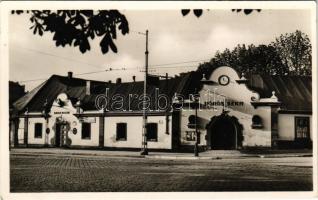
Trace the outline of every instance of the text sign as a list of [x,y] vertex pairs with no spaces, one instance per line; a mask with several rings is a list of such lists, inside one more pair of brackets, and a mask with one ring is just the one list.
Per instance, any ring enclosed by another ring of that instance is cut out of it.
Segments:
[[88,123],[95,123],[96,122],[96,118],[94,117],[83,117],[79,118],[80,123],[81,122]]
[[70,114],[70,112],[68,111],[65,111],[61,112],[54,112],[54,114]]
[[205,102],[205,105],[208,106],[243,106],[244,104],[244,102],[240,101],[226,101],[228,102],[220,101],[211,101],[209,102]]

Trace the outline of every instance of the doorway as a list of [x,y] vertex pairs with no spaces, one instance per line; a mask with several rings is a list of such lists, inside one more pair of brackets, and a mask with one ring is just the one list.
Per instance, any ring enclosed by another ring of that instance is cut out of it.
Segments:
[[63,130],[62,126],[64,125],[62,124],[56,124],[55,139],[55,145],[56,147],[60,147],[61,145],[61,131]]
[[231,117],[227,115],[223,114],[219,116],[212,117],[211,122],[207,125],[207,129],[208,143],[209,148],[217,150],[231,150],[240,148],[242,143],[242,126],[240,125],[235,117]]

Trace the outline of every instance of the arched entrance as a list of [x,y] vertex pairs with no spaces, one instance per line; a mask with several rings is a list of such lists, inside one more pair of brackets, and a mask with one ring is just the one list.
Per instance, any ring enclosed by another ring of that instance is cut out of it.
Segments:
[[211,149],[222,149],[224,150],[237,149],[241,148],[242,144],[242,126],[238,121],[236,117],[230,116],[225,113],[221,114],[222,115],[212,117],[210,122],[207,126],[207,136],[208,147]]

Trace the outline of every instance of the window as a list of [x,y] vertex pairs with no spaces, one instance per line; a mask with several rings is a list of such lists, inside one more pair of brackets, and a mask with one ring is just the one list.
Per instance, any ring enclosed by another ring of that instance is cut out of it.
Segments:
[[158,124],[156,123],[148,123],[146,127],[147,131],[147,141],[157,141],[158,139]]
[[127,123],[117,123],[116,132],[116,140],[121,140],[123,141],[127,140]]
[[195,131],[185,131],[186,134],[186,138],[185,136],[186,141],[195,141],[196,140],[195,136],[196,138],[195,133]]
[[252,118],[252,128],[257,129],[261,129],[263,127],[262,118],[258,115],[254,115]]
[[42,138],[42,123],[35,123],[34,132],[34,137],[37,138]]
[[[197,136],[195,131],[185,131],[186,134],[185,139],[187,141],[196,141],[196,138]],[[198,141],[197,141],[199,145],[200,143],[200,133],[198,130]]]
[[91,125],[92,124],[83,122],[82,125],[82,139],[90,139],[91,137]]
[[309,117],[295,117],[295,133],[296,139],[309,139],[309,134],[310,136],[309,131],[310,127],[309,122]]

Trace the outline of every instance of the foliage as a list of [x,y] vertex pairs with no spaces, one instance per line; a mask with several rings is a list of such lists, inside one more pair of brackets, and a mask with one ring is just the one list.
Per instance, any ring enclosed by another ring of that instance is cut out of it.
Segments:
[[[109,51],[109,47],[113,52],[117,53],[117,48],[113,40],[117,39],[117,28],[124,35],[129,32],[129,26],[126,17],[117,10],[101,10],[97,11],[89,10],[59,10],[55,11],[45,10],[41,11],[37,10],[25,11],[30,14],[31,14],[30,20],[32,25],[29,29],[33,29],[33,33],[41,36],[47,31],[54,33],[53,38],[55,42],[56,46],[60,46],[64,47],[67,45],[76,47],[78,46],[79,50],[83,53],[90,49],[89,40],[98,37],[102,38],[100,42],[101,51],[104,55]],[[20,14],[24,12],[20,10],[12,11],[12,13]]]
[[209,62],[201,64],[198,70],[203,73],[210,74],[212,70],[220,66],[230,66],[237,70],[238,72],[248,74],[259,74],[282,75],[311,75],[311,45],[308,36],[297,30],[296,32],[282,35],[269,45],[262,45],[256,46],[252,44],[247,46],[243,45],[238,45],[232,50],[226,49],[222,52],[217,51],[214,57]]
[[277,40],[271,44],[277,49],[277,51],[281,59],[285,66],[289,68],[293,73],[294,74],[300,75],[311,74],[311,69],[312,68],[308,67],[312,65],[311,58],[311,54],[312,48],[308,36],[301,32],[302,31],[297,30],[296,32],[292,33],[287,33],[284,35],[282,35],[278,38],[275,39]]
[[[90,50],[90,41],[97,37],[101,37],[100,45],[102,53],[105,54],[109,52],[109,47],[113,52],[117,53],[117,48],[114,41],[117,37],[117,29],[120,30],[123,35],[129,33],[129,26],[126,17],[117,10],[101,10],[97,11],[89,10],[59,10],[55,11],[47,10],[30,10],[26,11],[20,10],[13,10],[11,14],[20,14],[25,13],[31,14],[30,20],[33,25],[29,28],[33,30],[33,33],[42,36],[46,31],[54,33],[53,38],[55,45],[65,47],[66,45],[78,47],[81,52],[84,53]],[[203,9],[193,9],[194,16],[200,17],[203,13]],[[189,9],[182,9],[181,12],[184,17],[189,14],[191,10]],[[247,15],[253,12],[253,9],[243,9],[244,12]],[[241,12],[242,9],[232,9],[232,12]],[[260,12],[260,9],[255,9],[259,12]]]
[[243,10],[244,14],[248,15],[252,13],[254,10],[258,12],[262,11],[261,10],[261,9],[232,9],[232,12],[235,12],[236,10],[237,13],[242,11]]
[[[262,11],[261,10],[261,9],[232,9],[232,12],[236,12],[238,13],[242,11],[243,10],[244,14],[248,15],[252,13],[254,10],[258,12]],[[193,9],[193,14],[197,17],[199,18],[203,13],[203,9]],[[189,14],[191,10],[189,9],[182,9],[181,12],[183,16],[185,16]]]

